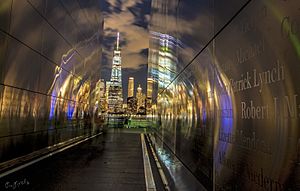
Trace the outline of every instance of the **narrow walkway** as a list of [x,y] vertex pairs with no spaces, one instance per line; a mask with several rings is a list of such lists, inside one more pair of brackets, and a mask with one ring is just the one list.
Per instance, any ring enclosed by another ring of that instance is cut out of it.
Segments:
[[[105,134],[53,156],[17,172],[0,179],[0,190],[43,190],[47,191],[58,190],[83,190],[87,191],[92,190],[125,190],[136,191],[146,190],[142,150],[141,143],[140,132],[127,130],[113,129]],[[19,183],[16,186],[15,182]]]

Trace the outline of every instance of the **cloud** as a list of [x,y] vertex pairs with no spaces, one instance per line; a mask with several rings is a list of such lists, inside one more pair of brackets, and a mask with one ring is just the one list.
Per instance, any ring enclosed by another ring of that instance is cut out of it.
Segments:
[[118,8],[122,11],[127,11],[127,8],[130,7],[134,6],[137,2],[141,2],[143,1],[127,0],[109,0],[109,4],[110,3],[112,7],[117,8]]
[[123,61],[123,68],[139,69],[140,67],[140,65],[147,64],[147,58],[144,58],[146,57],[140,54],[136,53],[134,54],[127,54],[125,58],[124,56],[122,63]]
[[[122,54],[122,68],[127,69],[133,69],[138,70],[141,65],[147,64],[147,55],[141,53],[141,51],[149,47],[148,32],[147,26],[150,17],[148,12],[143,9],[143,5],[145,7],[149,6],[150,11],[150,1],[134,0],[110,0],[107,1],[110,6],[109,10],[111,11],[110,13],[104,12],[105,17],[104,32],[104,48],[103,52],[104,62],[105,68],[111,67],[112,52],[116,38],[117,31],[119,31],[120,35]],[[137,24],[142,23],[139,25]]]

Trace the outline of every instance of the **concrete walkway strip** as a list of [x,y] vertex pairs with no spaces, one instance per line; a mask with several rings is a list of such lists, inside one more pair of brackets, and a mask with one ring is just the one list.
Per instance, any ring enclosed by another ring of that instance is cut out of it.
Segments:
[[145,178],[146,186],[146,191],[156,191],[156,188],[154,180],[152,171],[149,157],[144,134],[141,134],[142,149],[143,153],[144,169]]
[[67,146],[50,153],[47,154],[31,161],[24,164],[16,167],[12,169],[0,174],[0,178],[4,177],[8,175],[24,168],[40,161],[47,158],[52,156],[63,151],[79,144],[86,141],[91,139],[103,133],[101,132],[99,133],[94,135],[86,138],[84,139]]

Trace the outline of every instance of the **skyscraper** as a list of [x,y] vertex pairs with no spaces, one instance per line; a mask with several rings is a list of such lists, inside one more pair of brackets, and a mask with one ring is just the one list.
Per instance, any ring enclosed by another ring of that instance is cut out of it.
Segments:
[[123,110],[123,103],[122,88],[122,84],[121,65],[121,51],[119,47],[119,33],[118,31],[116,45],[113,52],[112,68],[110,85],[108,91],[108,112],[111,113],[121,113]]
[[136,97],[139,98],[142,96],[142,89],[139,83],[139,87],[138,85],[137,90]]
[[152,105],[153,88],[153,86],[154,80],[151,78],[147,78],[147,91],[146,102],[145,106],[146,104],[146,113],[149,114],[151,113]]
[[137,101],[137,113],[140,114],[144,114],[146,113],[145,108],[145,96],[142,92],[142,89],[140,85],[139,85],[137,89],[136,97]]
[[119,31],[117,34],[117,40],[116,45],[113,52],[113,61],[112,65],[111,82],[112,82],[116,85],[120,85],[118,86],[122,87],[122,83],[121,66],[121,51],[119,47]]
[[147,78],[147,98],[148,98],[152,99],[153,85],[153,79],[151,78]]
[[134,97],[134,78],[133,77],[129,77],[128,86],[128,97]]
[[127,104],[127,110],[128,114],[136,114],[137,112],[137,101],[135,97],[134,96],[134,79],[133,77],[129,77],[128,85],[128,89]]

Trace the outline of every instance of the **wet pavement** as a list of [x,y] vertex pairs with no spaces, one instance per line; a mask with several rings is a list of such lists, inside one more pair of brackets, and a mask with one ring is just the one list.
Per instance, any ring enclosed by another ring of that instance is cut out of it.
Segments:
[[78,190],[128,190],[132,191],[137,190],[146,190],[142,151],[141,145],[140,134],[143,130],[139,130],[113,129],[104,134],[90,140],[32,165],[0,179],[0,190],[35,190],[39,191]]

